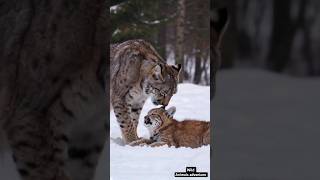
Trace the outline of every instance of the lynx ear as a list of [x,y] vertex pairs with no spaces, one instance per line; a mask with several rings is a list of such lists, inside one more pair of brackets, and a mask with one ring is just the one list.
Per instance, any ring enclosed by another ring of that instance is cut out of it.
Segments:
[[158,64],[154,66],[153,69],[153,74],[152,75],[155,80],[159,79],[163,81],[162,70],[162,66],[159,64]]
[[179,73],[181,69],[181,64],[176,64],[178,65],[172,65],[171,67]]
[[176,107],[173,106],[171,107],[167,110],[166,111],[167,114],[169,118],[173,118],[173,114],[174,115],[176,111]]
[[172,68],[175,72],[175,77],[178,82],[179,80],[179,75],[181,71],[181,66],[182,68],[181,64],[176,64],[178,65],[171,65]]

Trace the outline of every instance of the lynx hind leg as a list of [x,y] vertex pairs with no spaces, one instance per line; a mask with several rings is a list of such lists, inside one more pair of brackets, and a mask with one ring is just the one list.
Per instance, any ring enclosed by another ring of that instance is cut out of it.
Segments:
[[120,127],[122,134],[122,136],[126,144],[130,144],[129,143],[138,139],[137,132],[137,124],[132,121],[131,118],[130,112],[129,105],[122,100],[121,99],[117,99],[113,101],[114,112]]
[[28,113],[22,118],[16,118],[11,120],[10,126],[6,127],[6,131],[9,143],[11,147],[13,155],[13,160],[15,161],[17,169],[22,179],[23,180],[70,180],[65,171],[64,172],[65,163],[66,143],[64,134],[56,128],[59,123],[54,125],[52,119],[40,114]]
[[92,180],[102,151],[107,138],[105,127],[108,115],[107,110],[107,105],[108,107],[106,96],[103,88],[96,81],[89,79],[80,79],[74,82],[72,86],[64,91],[62,101],[60,104],[60,111],[64,111],[63,115],[59,118],[67,120],[69,122],[66,129],[68,140],[68,146],[66,168],[72,180]]
[[100,138],[105,136],[105,128],[99,128],[101,129],[96,129],[92,131],[78,130],[72,131],[72,135],[70,135],[67,164],[67,169],[72,179],[77,180],[92,180],[95,174],[96,167],[99,161],[100,156],[102,152],[105,141]]

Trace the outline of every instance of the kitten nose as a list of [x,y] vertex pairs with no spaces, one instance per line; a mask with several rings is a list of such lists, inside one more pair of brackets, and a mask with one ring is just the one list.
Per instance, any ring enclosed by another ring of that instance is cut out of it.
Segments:
[[151,124],[150,118],[146,117],[145,118],[145,122],[144,120],[145,124]]

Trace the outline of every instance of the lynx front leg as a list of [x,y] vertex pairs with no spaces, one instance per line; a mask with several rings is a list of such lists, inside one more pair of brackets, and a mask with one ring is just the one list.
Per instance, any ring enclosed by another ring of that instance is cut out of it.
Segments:
[[145,101],[144,100],[138,103],[132,104],[134,105],[129,106],[131,111],[130,116],[131,114],[132,121],[135,129],[137,129],[139,121],[139,119],[143,105],[144,105]]
[[130,105],[127,103],[122,98],[118,98],[113,100],[112,104],[114,108],[114,112],[120,127],[121,128],[122,136],[126,144],[127,144],[138,139],[137,133],[137,129],[136,124],[132,121],[130,113]]
[[56,104],[59,105],[55,111],[60,119],[63,119],[66,123],[65,129],[68,141],[68,146],[66,168],[72,180],[93,180],[97,165],[107,137],[105,129],[105,124],[107,121],[107,101],[103,86],[92,79],[88,75],[84,78],[80,78],[74,82],[70,88],[65,88],[62,98],[63,98],[61,102]]

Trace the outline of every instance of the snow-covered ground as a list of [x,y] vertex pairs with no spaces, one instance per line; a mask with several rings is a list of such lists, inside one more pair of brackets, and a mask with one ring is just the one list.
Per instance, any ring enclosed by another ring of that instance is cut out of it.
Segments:
[[260,70],[250,69],[232,69],[218,72],[217,84],[218,84],[216,97],[213,104],[214,109],[211,112],[215,121],[215,128],[214,167],[213,178],[219,180],[319,180],[320,145],[319,141],[320,133],[320,78],[309,78],[295,77],[268,72]]
[[[143,180],[147,179],[158,180],[185,179],[210,179],[210,146],[205,146],[195,149],[187,148],[177,148],[165,146],[153,148],[151,147],[133,147],[126,145],[125,147],[120,139],[121,136],[120,129],[113,112],[111,112],[110,115],[110,171],[112,180]],[[178,88],[178,93],[173,96],[168,107],[176,106],[177,110],[175,116],[176,120],[182,120],[185,118],[190,118],[208,121],[210,120],[210,88],[207,86],[199,86],[191,84],[181,84]],[[196,167],[198,172],[209,172],[209,178],[174,178],[174,172],[183,172],[187,166]],[[139,118],[138,135],[142,137],[148,138],[149,136],[147,129],[143,125],[143,118],[149,110],[156,107],[148,99]]]
[[[7,148],[3,148],[5,149],[0,149],[0,180],[21,180],[18,174],[14,163],[12,159],[11,153],[7,151]],[[107,149],[104,149],[104,150],[100,158],[98,166],[96,170],[96,172],[94,180],[106,180],[106,177],[108,177],[108,170],[105,169],[108,167],[108,163],[109,163],[107,159],[109,154]],[[105,147],[107,147],[107,144],[105,144]]]
[[[217,180],[319,180],[320,145],[319,141],[320,133],[320,78],[301,78],[271,73],[266,71],[249,69],[219,71],[217,79],[217,93],[211,110],[215,123],[215,143],[213,163],[214,171],[211,177]],[[110,155],[112,180],[138,180],[149,179],[156,180],[185,179],[173,177],[173,171],[184,171],[186,166],[196,165],[199,171],[209,171],[209,147],[204,147],[192,150],[185,148],[176,149],[165,147],[154,148],[121,146],[119,143],[120,131],[111,112],[111,150]],[[176,119],[182,119],[188,117],[192,117],[209,121],[209,87],[201,87],[188,84],[182,84],[185,88],[180,86],[178,92],[173,98],[169,106],[177,105]],[[17,180],[11,157],[6,155],[0,158],[0,180]],[[105,179],[106,170],[108,154],[105,150],[97,172],[96,180]],[[139,125],[139,135],[145,137],[149,136],[143,127]],[[143,110],[142,118],[148,109],[154,107],[149,100]]]

